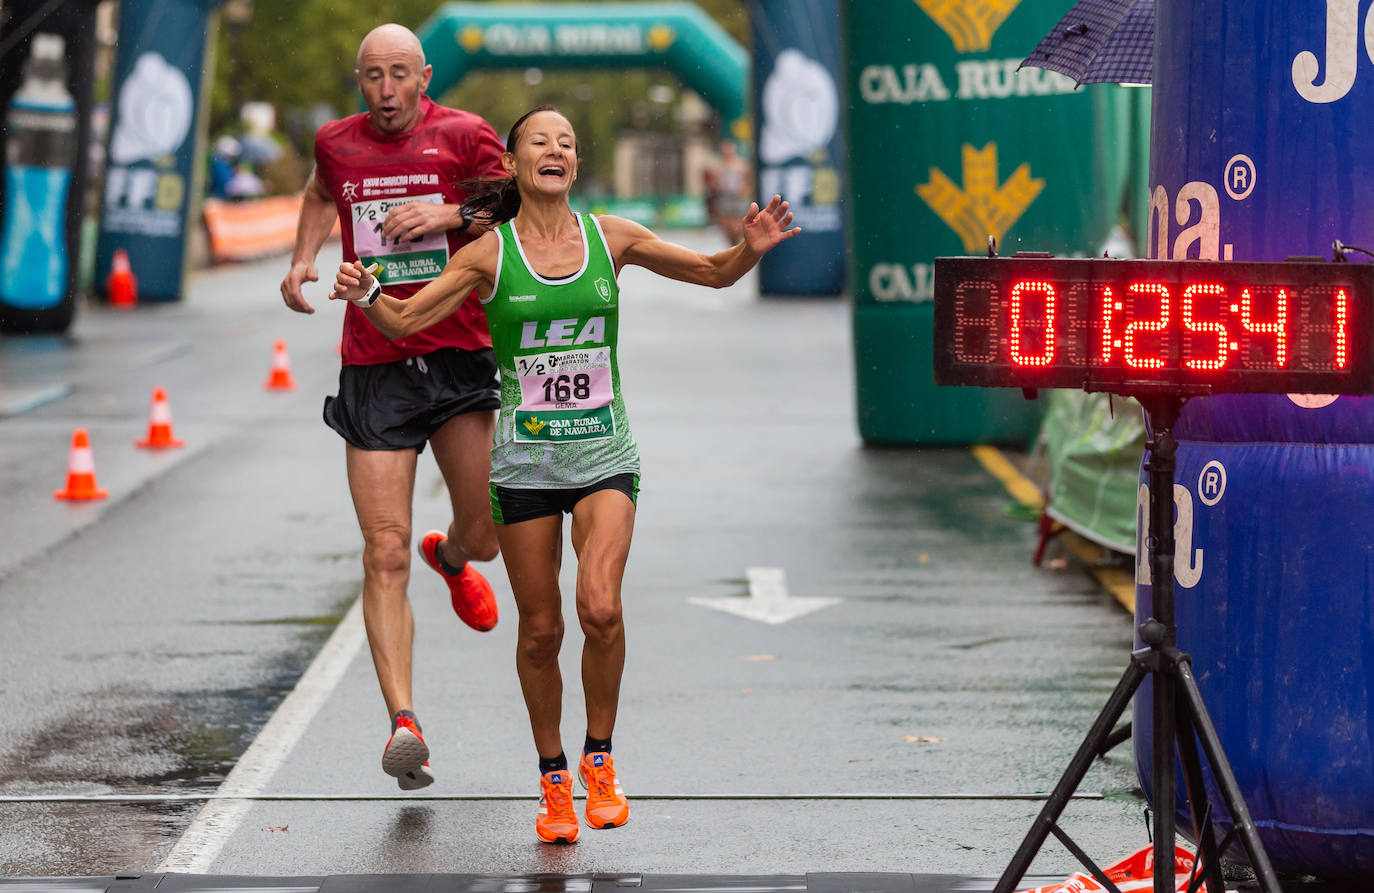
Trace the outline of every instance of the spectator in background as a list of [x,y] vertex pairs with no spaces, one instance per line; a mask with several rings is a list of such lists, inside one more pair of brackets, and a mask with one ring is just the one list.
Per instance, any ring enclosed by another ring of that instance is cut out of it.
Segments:
[[260,197],[265,194],[265,187],[263,181],[254,171],[251,163],[240,160],[233,174],[224,186],[225,196],[231,200],[241,200]]
[[213,198],[228,198],[227,186],[236,171],[236,163],[241,153],[241,147],[236,139],[226,135],[216,141],[209,160],[208,183],[208,192]]
[[749,209],[752,186],[752,173],[748,164],[739,154],[734,141],[726,140],[721,143],[718,161],[706,170],[704,175],[707,193],[706,199],[708,216],[731,244],[738,242],[743,236],[743,220]]

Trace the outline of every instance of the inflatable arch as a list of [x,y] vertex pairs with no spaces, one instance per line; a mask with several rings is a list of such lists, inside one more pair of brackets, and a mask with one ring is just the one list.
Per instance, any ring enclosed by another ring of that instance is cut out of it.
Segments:
[[748,53],[698,7],[690,3],[634,4],[623,3],[519,4],[465,2],[444,4],[418,32],[428,61],[434,67],[430,93],[437,96],[461,81],[471,70],[552,66],[564,68],[619,68],[665,66],[720,113],[729,130],[737,136],[744,135],[749,65]]

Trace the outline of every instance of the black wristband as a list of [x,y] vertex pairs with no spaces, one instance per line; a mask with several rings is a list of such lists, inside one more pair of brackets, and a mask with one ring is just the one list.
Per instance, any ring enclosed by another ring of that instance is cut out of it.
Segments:
[[456,229],[456,232],[461,233],[465,233],[470,227],[474,218],[466,213],[460,211],[460,215],[463,223]]

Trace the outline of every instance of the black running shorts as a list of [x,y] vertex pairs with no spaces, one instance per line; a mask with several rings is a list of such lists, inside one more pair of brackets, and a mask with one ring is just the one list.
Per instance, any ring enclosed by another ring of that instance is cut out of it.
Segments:
[[492,349],[470,350],[443,348],[415,358],[383,364],[342,366],[337,397],[325,397],[323,416],[325,423],[351,444],[364,450],[391,450],[414,449],[421,453],[432,434],[451,418],[466,413],[500,409],[499,387]]
[[613,476],[583,487],[560,489],[511,488],[492,484],[490,490],[493,519],[496,524],[513,524],[542,517],[570,513],[579,501],[592,493],[607,489],[613,489],[622,492],[636,505],[639,488],[639,475],[627,472]]

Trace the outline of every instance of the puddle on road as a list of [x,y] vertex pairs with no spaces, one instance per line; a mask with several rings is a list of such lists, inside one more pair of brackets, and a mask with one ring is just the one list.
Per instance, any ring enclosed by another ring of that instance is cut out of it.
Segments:
[[[37,719],[24,742],[15,747],[0,768],[0,794],[36,796],[47,794],[180,794],[213,792],[295,684],[357,596],[351,584],[335,595],[325,614],[207,622],[211,626],[270,627],[295,629],[272,644],[280,649],[254,668],[248,685],[235,688],[188,688],[180,691],[142,690],[125,685],[108,687],[65,709],[63,713]],[[132,658],[155,664],[244,660],[245,652],[202,650],[179,653],[111,653],[98,656],[116,667]],[[214,672],[205,674],[207,686],[215,683]]]
[[[44,803],[0,804],[0,826],[5,827],[5,846],[0,853],[0,877],[85,877],[117,871],[143,872],[154,869],[201,807],[199,802],[161,804],[60,804]],[[130,853],[147,854],[132,862]]]

